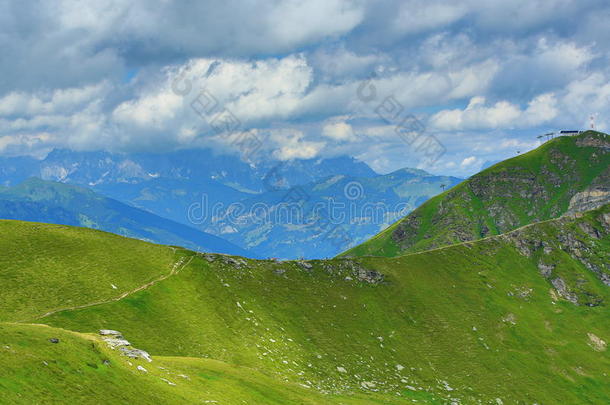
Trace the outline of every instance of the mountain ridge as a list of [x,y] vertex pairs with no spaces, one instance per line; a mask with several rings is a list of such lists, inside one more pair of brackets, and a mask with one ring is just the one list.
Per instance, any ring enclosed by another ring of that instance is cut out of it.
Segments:
[[178,245],[201,251],[214,251],[220,253],[230,253],[258,257],[252,253],[218,237],[155,215],[98,194],[92,190],[74,185],[47,181],[36,178],[31,178],[16,186],[0,188],[0,218],[52,223],[93,228],[163,244]]
[[557,217],[568,211],[571,200],[576,194],[587,191],[589,187],[610,182],[610,137],[606,134],[590,131],[574,137],[559,137],[527,153],[496,164],[471,177],[462,183],[429,200],[417,209],[368,241],[343,253],[347,256],[372,255],[397,255],[499,234],[529,223]]

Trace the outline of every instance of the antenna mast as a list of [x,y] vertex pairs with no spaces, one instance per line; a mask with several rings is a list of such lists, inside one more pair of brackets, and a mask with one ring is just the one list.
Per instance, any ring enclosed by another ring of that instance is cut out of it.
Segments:
[[595,116],[596,115],[592,114],[590,116],[590,128],[591,130],[595,130]]

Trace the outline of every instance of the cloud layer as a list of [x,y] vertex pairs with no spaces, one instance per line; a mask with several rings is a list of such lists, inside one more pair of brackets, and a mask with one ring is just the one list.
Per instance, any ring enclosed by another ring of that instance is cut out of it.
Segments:
[[[478,170],[485,161],[500,159],[535,146],[535,136],[546,130],[585,127],[591,114],[595,114],[599,129],[608,129],[610,106],[610,36],[604,17],[610,16],[610,6],[605,1],[535,0],[506,2],[429,0],[388,1],[340,0],[238,2],[111,0],[84,3],[73,0],[57,2],[0,0],[0,46],[4,53],[0,63],[0,154],[43,154],[54,147],[154,151],[205,146],[236,154],[234,138],[243,133],[254,135],[270,157],[283,160],[349,154],[364,160],[381,172],[419,164],[430,171],[466,175]],[[448,151],[439,161],[423,163],[420,154],[397,133],[398,120],[410,114],[416,115],[428,134],[440,140]],[[205,117],[192,106],[203,93],[214,99],[218,112],[228,111],[237,125],[224,133],[213,125],[214,114]]]

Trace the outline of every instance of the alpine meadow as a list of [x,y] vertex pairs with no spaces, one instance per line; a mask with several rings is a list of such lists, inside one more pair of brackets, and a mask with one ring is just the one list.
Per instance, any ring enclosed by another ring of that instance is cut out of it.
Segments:
[[606,23],[610,8],[604,1],[401,1],[343,0],[198,2],[125,0],[38,2],[0,1],[0,209],[0,405],[197,404],[347,404],[550,405],[610,404],[610,115],[610,32]]

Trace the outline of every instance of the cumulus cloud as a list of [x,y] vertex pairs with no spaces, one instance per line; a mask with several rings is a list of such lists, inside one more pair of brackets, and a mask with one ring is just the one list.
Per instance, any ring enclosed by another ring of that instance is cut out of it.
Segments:
[[590,46],[579,46],[572,42],[560,41],[551,41],[544,36],[531,45],[531,49],[523,50],[519,49],[510,51],[506,54],[505,60],[494,79],[492,89],[496,92],[515,99],[531,98],[538,94],[557,90],[563,88],[566,84],[582,75],[595,56]]
[[[4,153],[36,153],[57,146],[82,149],[155,150],[208,146],[235,153],[231,146],[235,136],[247,132],[265,139],[264,148],[276,159],[305,158],[346,153],[362,158],[381,172],[419,163],[417,154],[395,134],[398,116],[415,113],[425,125],[427,132],[440,138],[447,148],[446,159],[436,166],[467,175],[485,160],[494,160],[533,146],[530,133],[560,127],[583,128],[590,113],[598,113],[598,127],[607,129],[610,110],[610,49],[604,17],[610,15],[610,5],[600,0],[519,0],[508,2],[430,0],[389,0],[383,4],[368,0],[259,1],[191,2],[104,0],[84,3],[76,0],[22,2],[1,0],[0,43],[4,55],[0,60],[0,150]],[[218,106],[214,113],[204,117],[192,105],[204,89]],[[238,125],[221,131],[211,125],[216,113],[228,110]],[[396,117],[390,123],[379,114],[380,105],[390,97],[397,102]],[[490,138],[503,140],[493,144],[502,156],[488,148]],[[362,98],[363,85],[372,97]]]
[[27,117],[63,113],[71,113],[96,100],[103,98],[109,90],[108,83],[100,83],[79,88],[56,89],[52,91],[43,91],[32,93],[28,93],[21,91],[13,91],[0,98],[0,116],[6,116]]
[[474,165],[478,163],[478,159],[474,156],[471,156],[464,158],[460,164],[461,167],[463,168],[467,168]]
[[492,105],[486,105],[486,98],[478,96],[471,99],[467,107],[463,109],[444,110],[437,113],[431,118],[431,122],[434,127],[441,130],[450,130],[492,128],[509,125],[514,122],[519,117],[521,113],[518,107],[502,100]]
[[493,104],[488,104],[485,97],[478,96],[472,98],[465,109],[442,110],[431,117],[430,121],[433,127],[439,130],[469,130],[476,129],[519,128],[534,127],[550,122],[558,115],[557,100],[553,94],[543,94],[530,101],[524,110],[519,106],[506,101],[499,101]]
[[288,119],[296,114],[299,103],[312,79],[312,72],[302,55],[290,55],[284,58],[272,58],[250,62],[238,60],[210,59],[193,59],[182,65],[166,67],[162,81],[144,87],[134,98],[124,101],[114,108],[111,115],[114,122],[131,131],[161,138],[177,146],[187,146],[199,137],[208,138],[217,134],[212,123],[224,110],[233,117],[235,124],[228,132],[252,129],[271,120]]
[[337,141],[341,141],[352,140],[355,135],[352,126],[344,121],[338,120],[334,120],[326,124],[325,124],[322,130],[322,135],[326,137]]
[[325,146],[324,142],[305,141],[303,132],[296,130],[276,130],[274,131],[270,131],[268,139],[275,143],[278,147],[273,153],[276,158],[283,161],[294,159],[309,159],[317,156],[321,149]]

